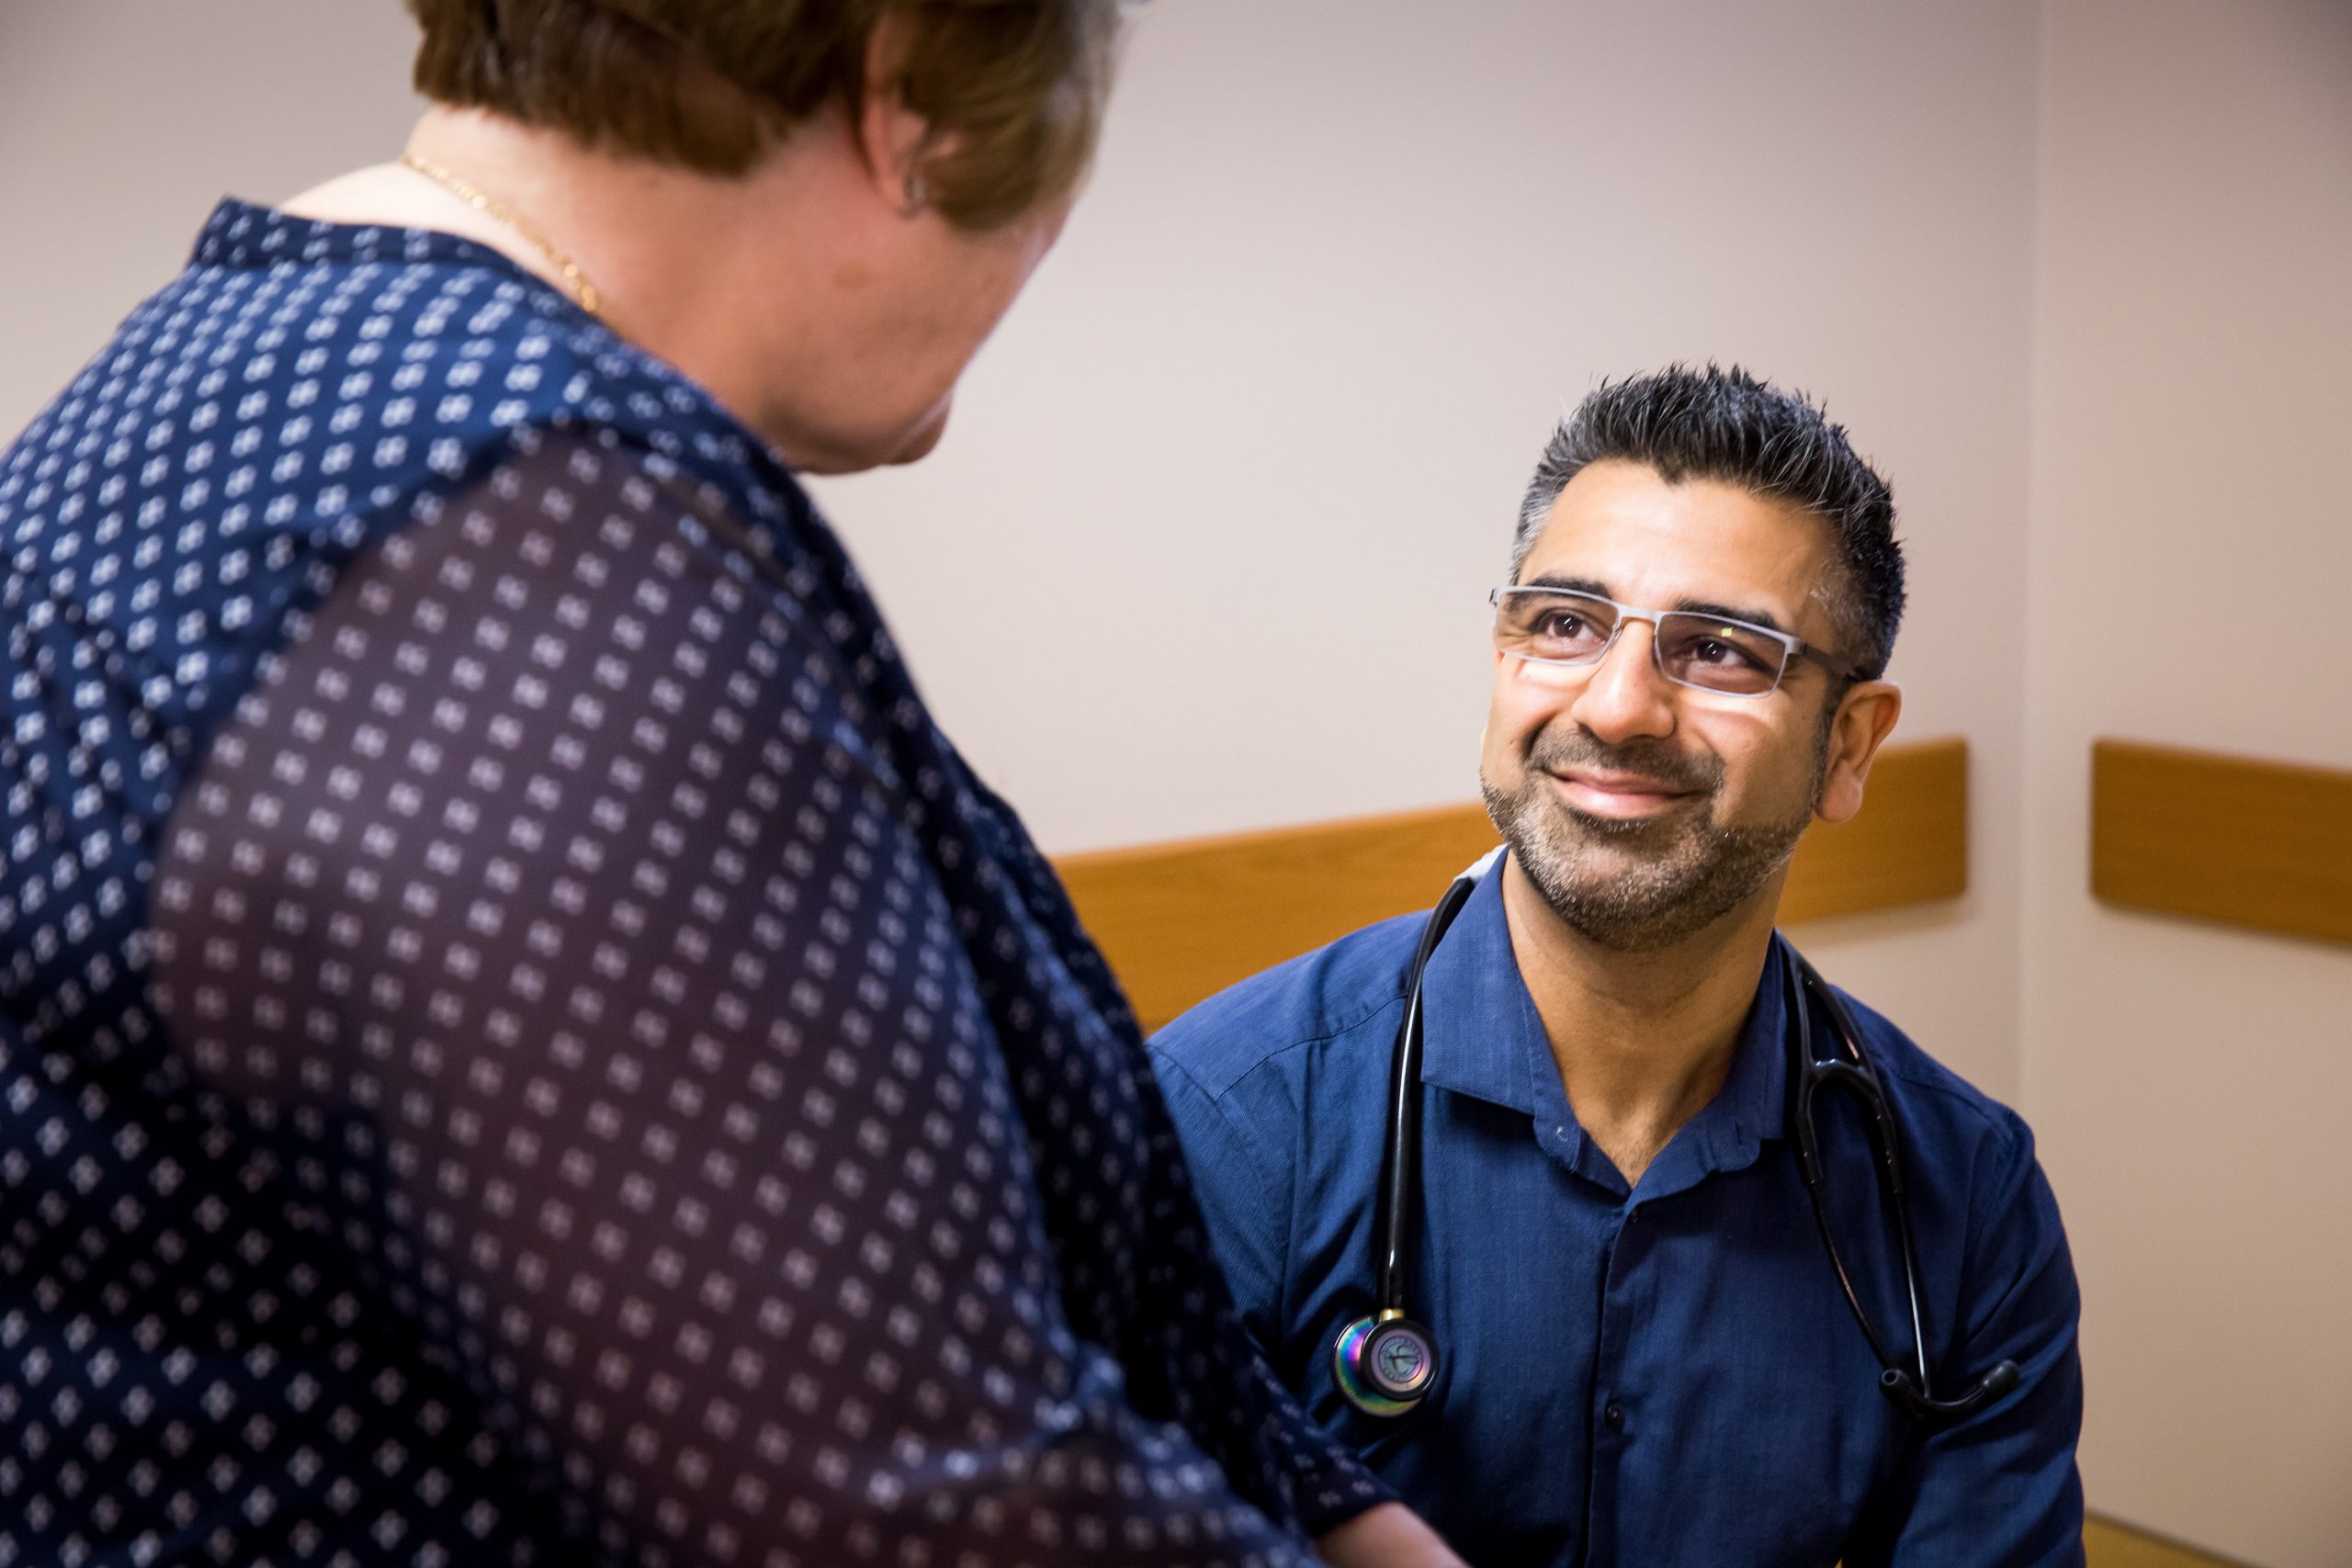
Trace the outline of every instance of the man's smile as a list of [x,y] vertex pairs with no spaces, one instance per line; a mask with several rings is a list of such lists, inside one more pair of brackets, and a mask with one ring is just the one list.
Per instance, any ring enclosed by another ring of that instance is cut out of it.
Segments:
[[1596,816],[1630,819],[1662,815],[1701,793],[1649,776],[1584,766],[1571,766],[1550,774],[1557,792],[1576,809]]

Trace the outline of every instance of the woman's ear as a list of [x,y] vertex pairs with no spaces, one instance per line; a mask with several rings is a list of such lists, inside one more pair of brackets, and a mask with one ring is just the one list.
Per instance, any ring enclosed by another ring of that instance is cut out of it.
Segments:
[[869,37],[863,85],[853,130],[876,195],[886,205],[910,218],[930,207],[932,196],[922,171],[922,154],[931,138],[930,122],[906,106],[903,91],[905,66],[910,48],[908,22],[896,11],[886,11]]
[[1876,753],[1896,724],[1902,705],[1901,688],[1892,682],[1882,680],[1859,682],[1845,694],[1831,722],[1826,762],[1815,812],[1825,821],[1840,822],[1851,818],[1861,807],[1867,778]]

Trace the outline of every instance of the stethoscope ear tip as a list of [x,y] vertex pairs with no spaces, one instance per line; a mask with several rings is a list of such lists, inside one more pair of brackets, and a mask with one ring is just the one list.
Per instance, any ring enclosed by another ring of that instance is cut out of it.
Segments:
[[1933,1427],[1946,1426],[1970,1417],[2013,1390],[2020,1381],[2021,1373],[2016,1361],[2005,1359],[1989,1369],[1972,1390],[1956,1399],[1940,1400],[1931,1397],[1914,1375],[1901,1369],[1885,1368],[1879,1380],[1883,1391],[1916,1418]]

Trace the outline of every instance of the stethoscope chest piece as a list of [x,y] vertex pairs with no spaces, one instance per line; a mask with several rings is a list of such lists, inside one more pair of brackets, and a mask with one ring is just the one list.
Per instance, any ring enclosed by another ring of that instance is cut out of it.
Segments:
[[1344,1397],[1358,1409],[1376,1416],[1395,1416],[1414,1409],[1433,1385],[1439,1366],[1434,1338],[1426,1328],[1397,1313],[1390,1312],[1358,1319],[1342,1331],[1333,1345],[1333,1366],[1336,1383]]

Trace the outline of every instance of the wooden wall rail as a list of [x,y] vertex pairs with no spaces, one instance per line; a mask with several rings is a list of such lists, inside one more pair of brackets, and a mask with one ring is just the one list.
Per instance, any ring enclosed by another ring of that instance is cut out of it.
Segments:
[[[1378,919],[1428,907],[1453,875],[1498,841],[1482,807],[1474,805],[1062,857],[1057,863],[1075,904],[1127,989],[1146,1029],[1157,1028],[1196,1002],[1247,976]],[[1780,916],[1792,922],[1951,897],[1966,890],[1967,747],[1955,738],[1886,750],[1876,763],[1863,811],[1847,824],[1815,827],[1800,846]]]
[[1964,739],[1953,737],[1884,749],[1873,766],[1861,811],[1843,825],[1815,824],[1799,845],[1778,917],[1783,924],[1869,912],[1957,897],[1966,891],[1968,858],[1968,748]]
[[2273,762],[2102,739],[2093,743],[2091,886],[2095,897],[2120,906],[2339,942],[2352,942],[2352,772]]
[[2094,1514],[2086,1517],[2084,1537],[2087,1568],[2243,1568],[2232,1561],[2170,1540],[2125,1523]]

